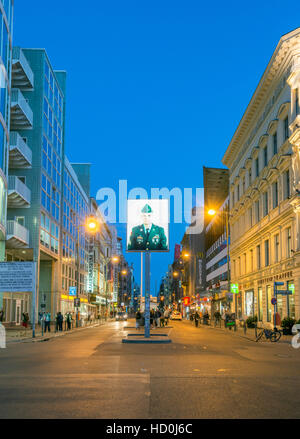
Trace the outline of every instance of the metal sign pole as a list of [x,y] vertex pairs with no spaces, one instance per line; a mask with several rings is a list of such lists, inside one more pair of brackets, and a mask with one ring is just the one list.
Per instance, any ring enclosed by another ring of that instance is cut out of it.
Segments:
[[36,290],[37,284],[36,280],[37,274],[36,267],[37,265],[35,261],[33,264],[33,269],[34,275],[33,279],[32,298],[32,337],[35,338],[35,328],[36,310],[36,297],[37,293]]
[[145,338],[150,338],[150,252],[146,250],[145,257],[145,310],[144,314],[145,318]]

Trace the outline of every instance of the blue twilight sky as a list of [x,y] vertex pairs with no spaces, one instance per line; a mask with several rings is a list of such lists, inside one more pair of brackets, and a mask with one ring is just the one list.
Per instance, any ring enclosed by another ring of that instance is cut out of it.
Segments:
[[[117,188],[119,179],[128,179],[128,189],[139,186],[148,189],[152,187],[202,187],[202,166],[219,167],[225,150],[257,84],[281,36],[300,25],[300,2],[269,0],[245,2],[240,1],[162,0],[145,1],[141,0],[92,0],[84,2],[77,0],[52,0],[48,2],[37,0],[15,0],[14,46],[45,48],[55,69],[62,69],[68,72],[67,96],[66,152],[71,162],[92,162],[92,195],[101,187]],[[172,261],[175,243],[181,240],[185,225],[171,225],[170,234],[171,253],[152,256],[152,292]],[[128,260],[135,263],[137,281],[140,276],[140,255],[128,254]],[[125,227],[121,226],[118,231],[125,241]]]

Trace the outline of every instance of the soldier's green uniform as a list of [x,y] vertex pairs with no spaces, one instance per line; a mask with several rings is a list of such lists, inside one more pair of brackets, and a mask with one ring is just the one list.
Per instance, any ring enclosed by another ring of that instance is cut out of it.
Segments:
[[[165,235],[164,228],[153,224],[151,225],[151,229],[147,231],[144,224],[137,226],[132,229],[128,246],[128,250],[142,251],[147,250],[151,251],[160,250],[167,250],[167,239]],[[143,213],[151,213],[152,211],[151,207],[147,204],[142,210]]]

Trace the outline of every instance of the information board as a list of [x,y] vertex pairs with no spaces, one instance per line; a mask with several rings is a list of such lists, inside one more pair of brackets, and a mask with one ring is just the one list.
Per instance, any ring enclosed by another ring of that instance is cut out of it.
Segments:
[[19,292],[32,292],[34,287],[35,273],[35,262],[0,262],[0,292],[6,292],[10,293]]

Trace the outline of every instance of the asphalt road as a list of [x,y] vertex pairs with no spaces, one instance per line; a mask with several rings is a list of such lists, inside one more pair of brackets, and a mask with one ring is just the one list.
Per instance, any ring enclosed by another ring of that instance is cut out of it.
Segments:
[[133,324],[113,322],[97,328],[91,328],[43,342],[9,344],[7,349],[0,349],[0,418],[104,418],[109,419],[148,418],[152,419],[217,418],[300,418],[300,349],[295,349],[288,343],[258,343],[218,330],[202,327],[197,329],[189,322],[174,322],[170,334],[173,343],[162,345],[121,344],[121,340],[126,334],[125,326]]

